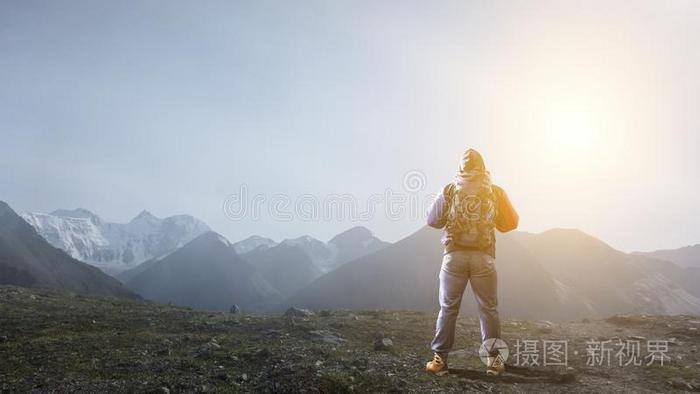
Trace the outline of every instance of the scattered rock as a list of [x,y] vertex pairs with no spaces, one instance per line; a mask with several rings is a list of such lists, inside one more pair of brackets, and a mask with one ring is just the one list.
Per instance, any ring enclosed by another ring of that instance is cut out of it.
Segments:
[[342,338],[338,335],[330,331],[326,330],[315,330],[308,332],[311,334],[317,339],[323,342],[335,344],[340,344],[346,342],[346,340]]
[[264,331],[264,335],[269,337],[278,338],[282,336],[283,336],[283,331],[278,329],[268,329]]
[[[13,360],[34,368],[20,368],[5,375],[9,369],[0,368],[0,392],[202,392],[410,392],[501,392],[505,391],[576,392],[620,391],[631,392],[687,392],[700,390],[697,377],[700,367],[698,334],[688,328],[697,327],[685,317],[669,316],[631,317],[645,324],[630,328],[590,318],[591,325],[583,325],[581,315],[570,323],[549,323],[542,321],[504,321],[504,327],[516,338],[537,338],[536,332],[549,329],[556,331],[555,337],[569,340],[570,365],[559,371],[536,368],[514,368],[502,380],[485,377],[476,350],[479,345],[479,325],[475,318],[458,320],[459,347],[449,356],[458,372],[445,379],[433,379],[424,375],[422,368],[430,353],[425,347],[426,336],[430,336],[434,323],[432,315],[406,312],[385,312],[316,311],[317,318],[293,309],[288,320],[280,316],[246,314],[235,317],[230,313],[190,312],[180,308],[113,300],[104,301],[88,298],[76,300],[64,295],[50,297],[39,295],[36,302],[28,302],[30,290],[0,287],[2,317],[0,321],[0,361],[10,355]],[[616,342],[621,339],[666,338],[673,350],[663,368],[631,368],[611,371],[608,366],[585,366],[585,356],[579,353],[591,337]],[[41,329],[56,323],[70,335],[67,342],[61,335],[48,337]],[[7,293],[18,292],[15,302]],[[67,366],[55,370],[52,365]],[[39,304],[46,299],[49,307]],[[400,345],[392,343],[395,336]]]
[[229,311],[232,314],[241,314],[242,312],[241,308],[237,305],[236,304],[232,305]]
[[668,381],[668,384],[677,389],[693,391],[694,390],[694,386],[680,377],[675,377]]
[[272,354],[269,349],[265,348],[262,348],[258,350],[253,352],[249,352],[241,353],[240,356],[245,359],[251,361],[256,361],[265,360],[269,358]]
[[590,320],[587,318],[583,318],[581,321],[581,323],[590,323]]
[[222,371],[217,371],[212,374],[213,379],[214,378],[222,381],[226,381],[229,380],[230,377],[226,372]]
[[302,309],[294,307],[290,307],[284,314],[284,316],[291,317],[310,317],[314,315],[315,314],[311,311],[307,309]]
[[643,315],[636,316],[630,315],[616,315],[606,319],[607,322],[615,325],[622,326],[638,326],[647,323],[647,318]]
[[203,345],[195,352],[194,356],[197,357],[207,357],[211,356],[214,351],[214,350],[221,349],[221,345],[220,345],[214,340],[211,341]]
[[374,349],[378,351],[387,351],[392,349],[393,347],[393,341],[389,338],[383,337],[385,338],[379,338],[375,341],[374,345]]
[[261,348],[263,349],[258,350],[255,354],[258,359],[264,359],[269,358],[272,354],[269,349],[265,348]]
[[165,346],[157,349],[153,352],[156,355],[161,356],[165,356],[173,354],[172,353],[172,349],[169,347]]
[[362,371],[366,370],[368,367],[369,360],[366,358],[361,357],[354,359],[351,363],[352,367]]

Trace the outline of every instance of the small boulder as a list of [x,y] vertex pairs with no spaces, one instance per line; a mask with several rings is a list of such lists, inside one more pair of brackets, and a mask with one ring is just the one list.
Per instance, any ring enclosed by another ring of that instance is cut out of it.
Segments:
[[194,355],[194,357],[199,358],[203,358],[210,357],[213,353],[216,350],[221,349],[221,345],[220,345],[214,340],[211,341],[203,345],[198,348]]
[[553,331],[551,327],[541,327],[537,329],[537,333],[542,334],[551,334]]
[[232,314],[241,314],[242,312],[241,308],[237,305],[235,304],[230,308],[229,312]]
[[334,333],[330,331],[326,330],[315,330],[308,332],[318,340],[327,343],[336,344],[340,344],[346,342],[346,340]]
[[385,338],[379,338],[375,341],[374,345],[374,349],[378,351],[387,351],[392,349],[393,347],[393,341],[389,338],[383,337]]
[[667,383],[674,388],[677,389],[681,390],[694,391],[695,387],[690,383],[679,377],[675,377],[670,380]]
[[294,307],[290,307],[284,314],[284,316],[291,317],[309,317],[314,315],[315,314],[311,311],[307,309],[302,309]]

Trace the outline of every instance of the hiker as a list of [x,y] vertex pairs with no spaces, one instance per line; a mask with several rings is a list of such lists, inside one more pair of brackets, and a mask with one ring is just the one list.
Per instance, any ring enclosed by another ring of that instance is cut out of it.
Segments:
[[[500,337],[500,322],[497,307],[497,276],[495,264],[495,229],[504,232],[517,228],[518,217],[503,189],[491,183],[490,175],[485,166],[482,156],[474,149],[467,149],[461,159],[458,171],[452,183],[448,184],[434,202],[428,214],[428,225],[438,229],[444,228],[442,242],[445,247],[439,279],[439,297],[440,311],[437,319],[435,336],[431,344],[434,355],[432,360],[426,364],[426,371],[439,376],[448,373],[447,356],[453,345],[456,323],[465,286],[470,281],[478,305],[482,344],[488,339]],[[497,376],[505,371],[504,361],[496,350],[488,353],[487,362],[487,375]]]

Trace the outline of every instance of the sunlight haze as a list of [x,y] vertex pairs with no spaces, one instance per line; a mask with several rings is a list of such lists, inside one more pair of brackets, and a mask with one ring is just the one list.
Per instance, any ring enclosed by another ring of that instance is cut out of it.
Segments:
[[372,195],[390,189],[402,192],[404,175],[413,170],[425,175],[427,184],[417,193],[426,198],[451,180],[463,149],[471,146],[482,153],[496,183],[504,187],[520,214],[522,231],[540,232],[555,227],[579,228],[625,251],[679,247],[700,242],[699,178],[700,158],[700,1],[686,1],[586,2],[560,1],[460,1],[435,3],[392,1],[219,2],[149,1],[91,2],[3,1],[0,5],[0,197],[19,211],[49,212],[59,208],[85,207],[109,221],[127,222],[145,208],[160,217],[183,213],[194,215],[233,241],[258,233],[278,240],[308,234],[325,240],[354,225],[364,225],[385,241],[396,241],[424,226],[423,217],[388,218],[380,212],[368,220],[277,220],[263,213],[259,219],[228,220],[221,206],[244,183],[251,194],[288,196],[350,194],[362,204]]

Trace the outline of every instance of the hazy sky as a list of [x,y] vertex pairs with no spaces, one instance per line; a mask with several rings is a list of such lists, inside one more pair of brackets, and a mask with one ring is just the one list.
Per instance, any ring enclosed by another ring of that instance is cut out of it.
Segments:
[[[700,110],[700,1],[415,1],[52,1],[0,0],[0,196],[17,210],[46,212],[59,208],[86,207],[109,221],[126,222],[144,208],[161,217],[181,213],[194,214],[233,241],[255,233],[280,238],[309,234],[325,240],[351,225],[363,224],[392,242],[422,226],[422,215],[388,216],[380,200],[369,220],[274,218],[266,213],[274,196],[323,201],[330,194],[348,194],[364,208],[370,196],[391,190],[414,198],[438,191],[452,176],[461,152],[468,146],[482,150],[495,182],[505,187],[520,212],[522,230],[539,231],[554,227],[577,227],[625,250],[644,250],[700,243]],[[261,216],[230,220],[222,209],[228,195],[239,193],[241,186],[264,199]],[[408,195],[403,184],[404,174],[425,174],[426,187]]]

